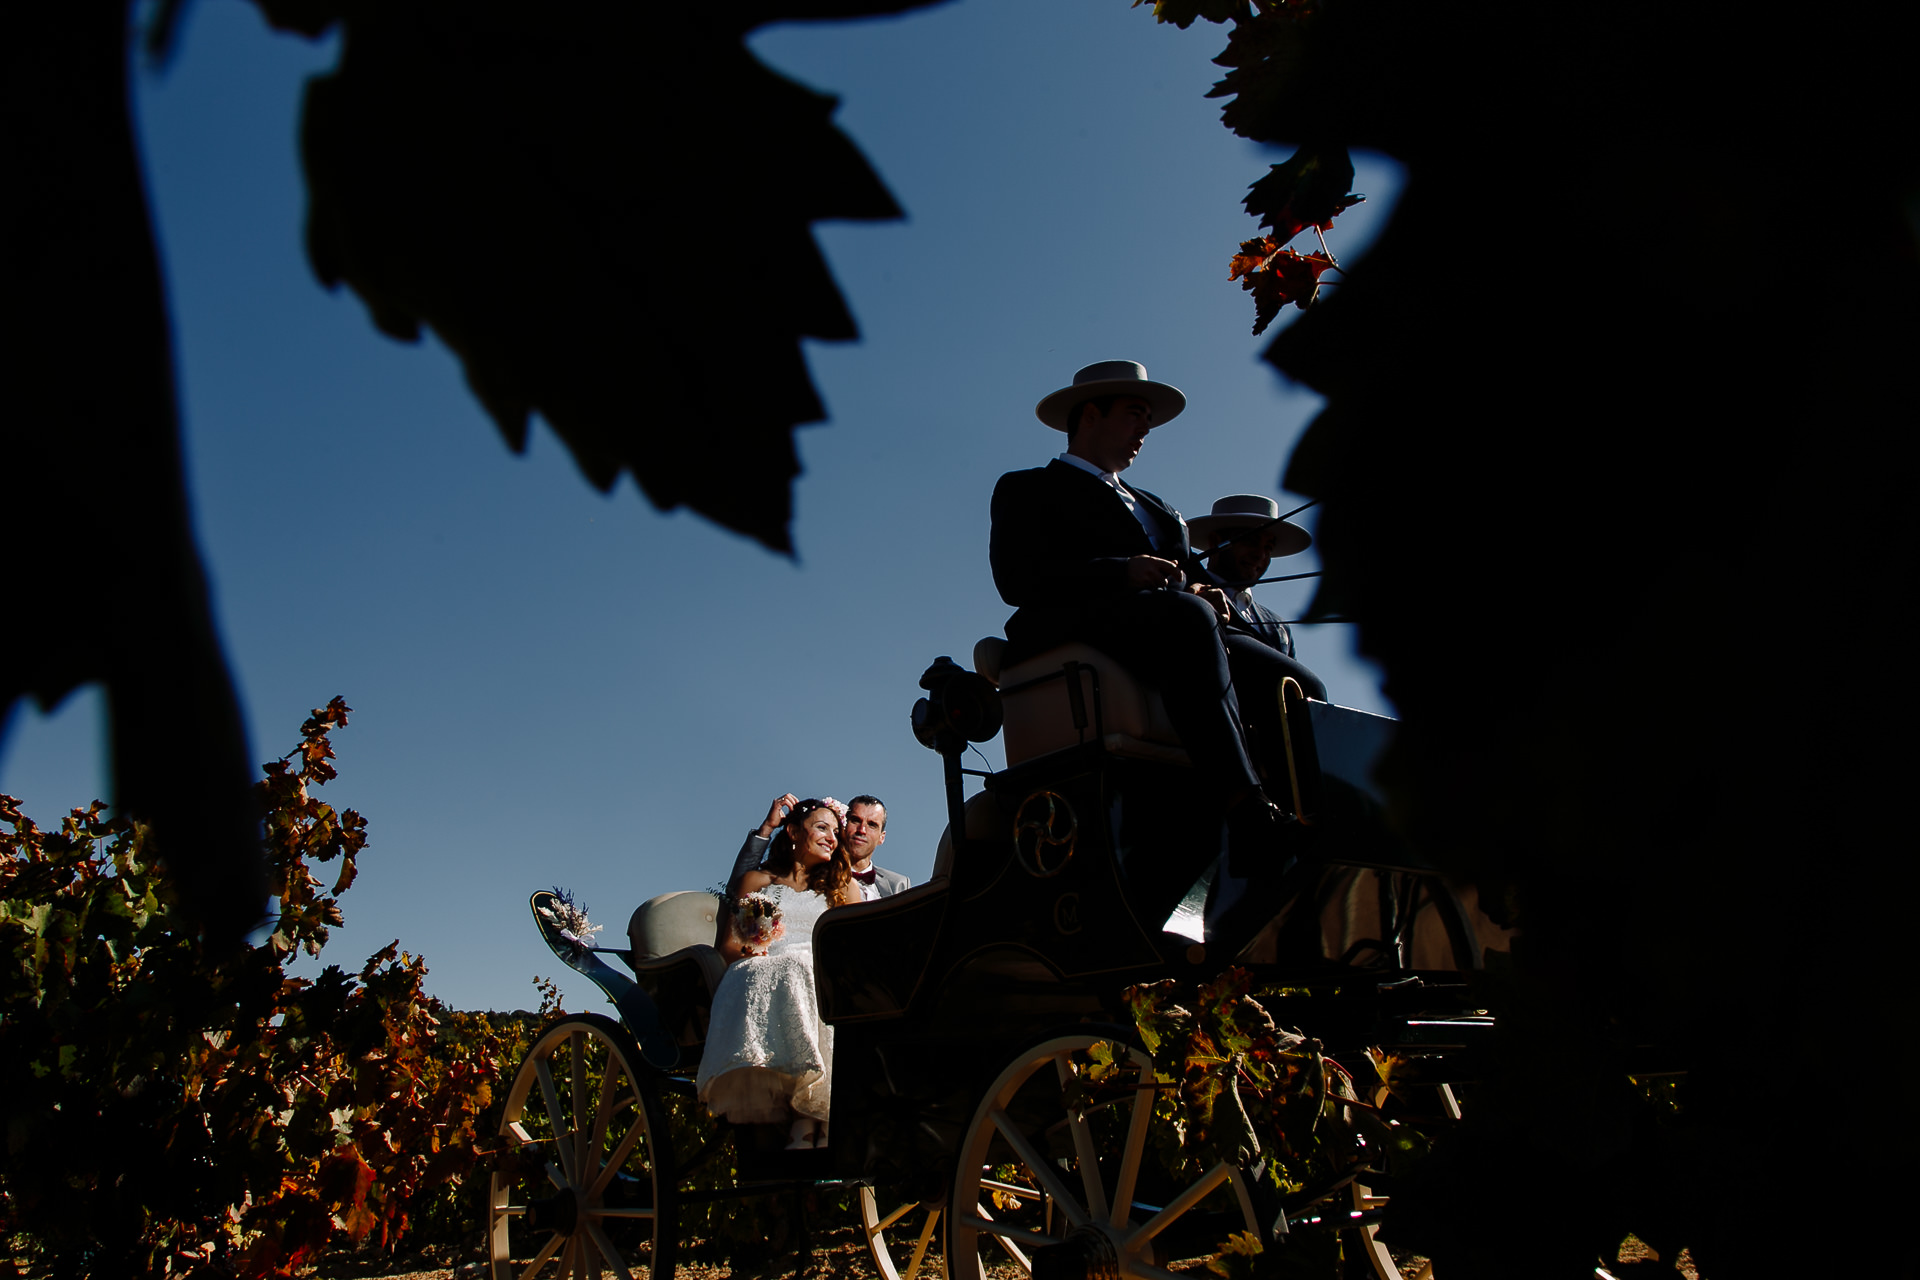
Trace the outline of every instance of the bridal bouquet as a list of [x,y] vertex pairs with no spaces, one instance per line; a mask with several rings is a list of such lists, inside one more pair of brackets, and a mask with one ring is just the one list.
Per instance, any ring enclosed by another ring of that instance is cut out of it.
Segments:
[[601,930],[602,926],[592,924],[588,918],[586,905],[577,901],[569,891],[555,886],[552,890],[553,900],[551,906],[538,907],[538,914],[551,924],[566,943],[579,950],[590,949],[594,944],[593,935]]
[[785,930],[779,906],[772,898],[760,893],[744,895],[734,906],[733,915],[734,932],[742,944],[743,954],[750,956],[765,956],[771,943],[782,936]]

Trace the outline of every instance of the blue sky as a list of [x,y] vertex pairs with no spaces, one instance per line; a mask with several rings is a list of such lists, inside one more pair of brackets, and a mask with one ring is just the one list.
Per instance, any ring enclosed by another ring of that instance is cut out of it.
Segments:
[[[1193,516],[1226,492],[1270,492],[1318,399],[1259,364],[1250,300],[1225,280],[1228,253],[1255,229],[1238,200],[1278,154],[1231,137],[1206,98],[1224,29],[1162,27],[1121,0],[969,0],[897,19],[765,29],[751,43],[776,69],[843,99],[839,119],[909,213],[902,224],[826,224],[815,229],[864,337],[807,351],[831,419],[800,432],[794,561],[682,513],[656,513],[627,479],[609,496],[593,492],[543,426],[524,457],[509,454],[439,344],[400,345],[375,333],[355,297],[321,291],[301,254],[302,191],[294,144],[302,80],[330,65],[335,48],[275,34],[240,0],[204,0],[189,10],[180,56],[166,74],[138,73],[137,106],[173,305],[196,524],[259,761],[289,749],[308,710],[341,693],[355,710],[326,799],[366,814],[372,838],[326,959],[351,967],[392,938],[429,961],[429,989],[461,1008],[528,1007],[534,973],[560,976],[572,1007],[598,1008],[598,993],[555,963],[527,921],[526,895],[554,883],[577,890],[612,937],[646,897],[714,883],[777,793],[880,794],[891,806],[883,864],[923,878],[944,820],[938,760],[912,740],[907,721],[919,673],[939,653],[962,660],[1007,617],[986,569],[987,499],[1000,472],[1044,463],[1064,441],[1033,418],[1032,404],[1094,359],[1135,358],[1189,395],[1187,414],[1151,436],[1130,477]],[[43,826],[104,790],[97,695],[81,692],[47,718],[20,707],[8,732],[0,782]],[[1344,626],[1300,628],[1300,651],[1341,703],[1391,712]],[[1329,237],[1342,258],[1358,256],[1390,208],[1400,177],[1389,161],[1360,156],[1356,188],[1369,196]],[[1310,583],[1262,588],[1265,602],[1290,617],[1305,609]],[[1274,572],[1317,568],[1311,551]],[[713,288],[737,287],[716,263]]]

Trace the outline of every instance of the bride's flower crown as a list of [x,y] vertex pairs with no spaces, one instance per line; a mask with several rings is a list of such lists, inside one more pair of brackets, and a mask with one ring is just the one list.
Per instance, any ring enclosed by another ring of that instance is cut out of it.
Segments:
[[816,804],[830,809],[835,813],[838,823],[844,827],[848,812],[848,805],[829,796],[817,798]]

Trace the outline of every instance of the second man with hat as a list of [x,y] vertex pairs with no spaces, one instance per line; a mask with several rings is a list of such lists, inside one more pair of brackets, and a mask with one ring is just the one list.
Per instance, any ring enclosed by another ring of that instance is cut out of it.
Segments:
[[1209,554],[1209,578],[1224,589],[1232,615],[1226,620],[1230,655],[1249,644],[1260,644],[1273,652],[1251,656],[1262,662],[1278,662],[1283,674],[1298,679],[1307,697],[1326,700],[1325,684],[1296,658],[1291,630],[1279,616],[1253,599],[1251,588],[1263,578],[1273,559],[1303,552],[1312,544],[1312,535],[1303,527],[1280,518],[1279,503],[1262,495],[1238,494],[1217,499],[1210,514],[1188,521],[1191,539],[1197,553]]

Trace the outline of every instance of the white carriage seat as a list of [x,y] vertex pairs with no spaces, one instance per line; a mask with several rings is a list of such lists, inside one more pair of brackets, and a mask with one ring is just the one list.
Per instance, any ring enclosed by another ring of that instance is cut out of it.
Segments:
[[[1078,662],[1097,671],[1106,751],[1114,755],[1182,765],[1191,763],[1171,725],[1159,691],[1141,682],[1110,656],[1086,643],[1069,642],[1002,669],[1007,642],[999,637],[985,637],[975,645],[973,654],[975,670],[1002,688],[1056,672],[1067,662]],[[1080,744],[1084,739],[1074,724],[1066,679],[1062,677],[1003,698],[1005,756],[1008,767]],[[1095,725],[1093,678],[1083,669],[1076,674],[1081,684],[1087,719],[1084,741],[1093,740]]]
[[628,924],[630,966],[640,975],[644,970],[664,969],[690,961],[699,971],[710,994],[717,987],[727,963],[713,945],[720,904],[718,896],[705,890],[672,892],[654,897],[635,909]]

